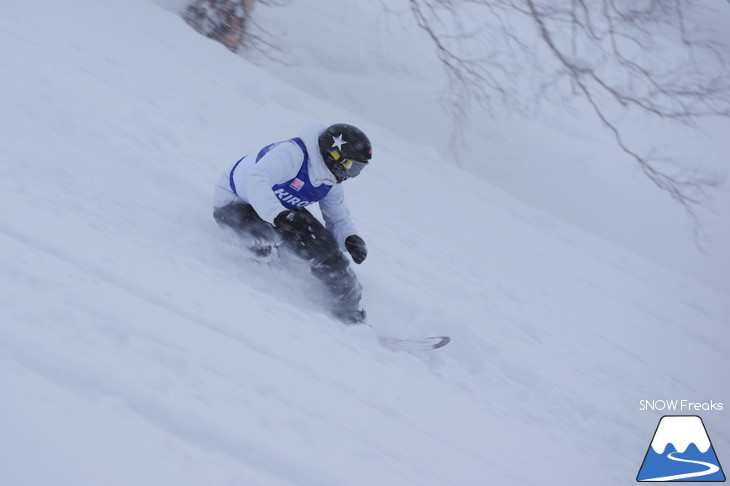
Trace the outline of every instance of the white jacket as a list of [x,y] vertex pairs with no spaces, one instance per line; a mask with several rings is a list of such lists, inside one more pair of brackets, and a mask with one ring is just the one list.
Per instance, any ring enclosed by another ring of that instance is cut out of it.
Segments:
[[[296,177],[304,161],[304,155],[300,147],[293,143],[279,143],[256,163],[257,152],[247,155],[234,166],[230,167],[222,173],[214,189],[214,207],[220,207],[233,203],[249,203],[263,220],[273,224],[274,218],[286,209],[272,190],[273,185],[282,184]],[[332,185],[331,189],[325,198],[320,200],[319,204],[327,229],[333,233],[340,247],[344,249],[344,240],[349,236],[357,233],[344,200],[344,191],[324,162],[319,147],[319,134],[327,128],[321,124],[305,127],[298,136],[303,141],[308,153],[308,169],[310,181],[316,186],[323,184]],[[231,189],[231,180],[233,180],[236,192]]]

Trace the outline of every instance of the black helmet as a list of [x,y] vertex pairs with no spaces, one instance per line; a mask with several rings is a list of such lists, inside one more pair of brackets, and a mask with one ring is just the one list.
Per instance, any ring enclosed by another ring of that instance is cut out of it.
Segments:
[[323,131],[319,137],[319,145],[324,161],[339,183],[350,177],[356,177],[368,163],[372,155],[372,149],[369,139],[360,129],[348,124],[334,124]]

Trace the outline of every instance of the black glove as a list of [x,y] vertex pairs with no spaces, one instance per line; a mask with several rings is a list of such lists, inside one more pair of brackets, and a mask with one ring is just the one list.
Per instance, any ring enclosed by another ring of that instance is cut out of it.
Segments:
[[292,221],[295,219],[295,213],[289,210],[284,210],[277,215],[274,220],[274,226],[278,228],[283,229],[290,226]]
[[307,241],[311,236],[312,230],[309,226],[309,222],[305,215],[296,211],[289,211],[288,209],[279,213],[274,220],[274,225],[279,231],[283,240],[296,247],[303,247],[307,245]]
[[305,215],[299,212],[289,210],[285,210],[278,214],[274,220],[274,226],[278,228],[284,239],[291,242],[300,243],[311,233],[311,228],[309,228],[309,222]]
[[357,264],[362,263],[365,259],[367,255],[367,250],[366,245],[363,239],[357,235],[349,235],[345,240],[345,247],[352,257],[353,261]]

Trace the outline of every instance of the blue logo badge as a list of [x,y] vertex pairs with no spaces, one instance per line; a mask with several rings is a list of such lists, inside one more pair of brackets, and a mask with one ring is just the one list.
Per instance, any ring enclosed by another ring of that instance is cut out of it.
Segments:
[[704,425],[699,416],[664,416],[660,420],[637,476],[637,481],[642,482],[683,481],[722,482],[726,479]]

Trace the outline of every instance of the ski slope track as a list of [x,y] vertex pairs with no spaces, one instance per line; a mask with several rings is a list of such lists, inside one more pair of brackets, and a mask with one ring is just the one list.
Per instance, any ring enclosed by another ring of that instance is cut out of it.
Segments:
[[[55,2],[40,0],[6,4],[0,17],[0,208],[0,484],[5,486],[254,485],[276,486],[632,484],[658,415],[637,410],[639,399],[682,398],[730,403],[728,394],[730,298],[576,229],[439,160],[434,149],[401,140],[390,129],[312,97],[195,33],[173,13],[148,0]],[[342,327],[318,308],[318,290],[302,265],[292,262],[262,264],[250,261],[240,246],[211,220],[211,187],[223,167],[260,145],[294,133],[306,123],[342,121],[364,127],[376,147],[372,167],[346,186],[349,207],[371,253],[356,270],[364,286],[364,304],[377,331],[399,337],[452,336],[449,346],[423,354],[386,351],[368,329]],[[703,416],[719,455],[730,450],[730,430],[718,414]]]

